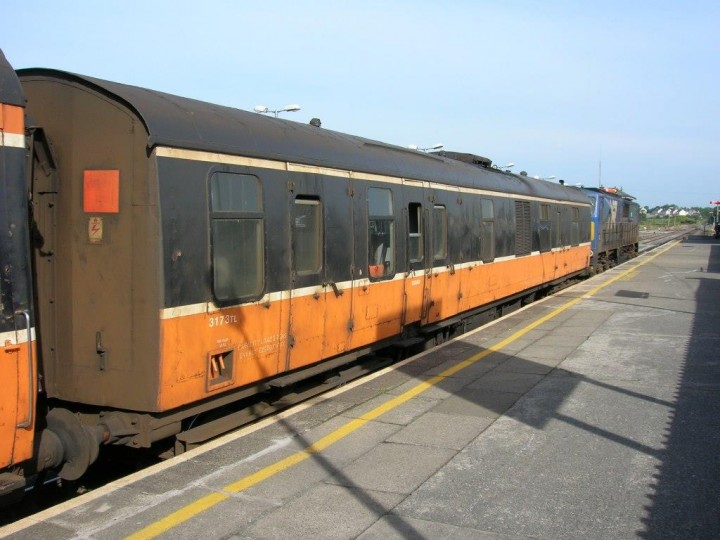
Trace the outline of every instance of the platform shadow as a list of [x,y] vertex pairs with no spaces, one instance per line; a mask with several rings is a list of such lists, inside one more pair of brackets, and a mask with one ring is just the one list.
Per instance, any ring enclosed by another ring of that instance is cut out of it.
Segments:
[[[504,416],[537,430],[544,430],[552,422],[560,422],[597,439],[619,445],[652,458],[657,465],[657,473],[646,489],[648,501],[643,518],[644,530],[635,532],[634,536],[651,540],[665,538],[720,538],[720,422],[720,370],[716,348],[719,343],[717,321],[720,313],[720,246],[713,243],[708,267],[686,277],[698,281],[696,316],[683,361],[683,367],[673,398],[660,399],[656,396],[668,392],[643,393],[631,384],[622,386],[559,367],[564,358],[538,354],[537,350],[516,345],[496,350],[487,348],[504,336],[529,323],[534,316],[531,310],[495,322],[491,328],[481,329],[472,340],[456,341],[398,366],[392,371],[349,390],[341,395],[347,406],[334,413],[350,418],[361,418],[380,402],[396,398],[419,384],[433,381],[432,385],[418,395],[431,404],[429,409],[405,412],[410,416],[377,416],[373,421],[407,425],[426,412],[469,415],[487,419],[487,426]],[[609,393],[607,399],[632,399],[659,406],[662,415],[669,411],[665,437],[652,446],[626,429],[622,433],[569,410],[568,404],[581,397],[572,395],[582,386]],[[308,451],[309,458],[325,472],[331,483],[345,488],[352,499],[377,520],[383,519],[384,530],[399,538],[427,538],[427,532],[419,529],[416,521],[405,518],[345,470],[347,462],[329,457],[322,452]],[[314,429],[328,419],[301,413],[277,420],[275,428],[284,435],[290,435],[298,446],[311,450],[316,442]],[[465,362],[468,358],[477,360],[466,364],[462,370],[447,372],[457,362]],[[534,392],[535,386],[551,384],[551,391]],[[685,246],[709,240],[693,237],[686,241]]]
[[649,540],[672,538],[720,538],[720,354],[718,350],[720,344],[720,244],[710,237],[692,236],[680,246],[712,243],[707,267],[699,280],[696,298],[696,314],[676,391],[674,407],[667,429],[665,446],[657,472],[645,519],[646,531],[638,535]]
[[[667,400],[556,367],[551,361],[523,358],[522,354],[500,351],[489,351],[482,346],[465,343],[459,349],[443,348],[398,368],[396,375],[374,381],[354,392],[378,395],[386,394],[399,395],[404,388],[436,376],[455,360],[482,355],[482,360],[434,384],[437,392],[446,392],[449,397],[434,410],[465,408],[467,414],[485,416],[491,421],[505,415],[541,431],[552,421],[562,422],[592,435],[654,458],[658,462],[656,475],[648,488],[648,502],[642,521],[646,530],[636,532],[637,537],[649,539],[674,538],[720,538],[720,387],[720,364],[716,350],[718,343],[717,321],[720,313],[720,245],[713,245],[707,268],[701,270],[708,276],[699,278],[696,315],[688,344],[681,376],[673,399]],[[616,395],[652,403],[670,411],[666,435],[661,447],[648,445],[633,437],[606,429],[584,419],[564,412],[564,404],[580,385],[590,385]],[[353,484],[352,479],[320,454],[312,456],[340,485],[351,488],[358,501],[377,517],[388,516],[384,523],[399,537],[423,538],[422,531],[416,530],[411,522],[384,507],[369,491]],[[543,403],[522,407],[515,407],[519,400],[550,376],[561,381],[556,392],[543,392]],[[497,334],[523,323],[514,318],[497,322],[493,327]],[[291,421],[285,428],[309,446],[313,442],[297,432]],[[686,246],[706,239],[693,237],[685,241]],[[686,278],[697,280],[697,273]]]

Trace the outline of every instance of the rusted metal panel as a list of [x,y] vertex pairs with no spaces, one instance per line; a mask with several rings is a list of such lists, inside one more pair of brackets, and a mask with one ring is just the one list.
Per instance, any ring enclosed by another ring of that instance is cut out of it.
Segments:
[[[55,181],[46,182],[42,169],[36,172],[33,202],[39,237],[43,238],[44,246],[38,249],[38,301],[43,317],[43,353],[48,397],[96,405],[152,411],[158,409],[159,393],[158,317],[161,293],[157,196],[148,196],[155,179],[149,177],[153,170],[146,152],[147,133],[133,111],[102,94],[82,87],[42,80],[24,82],[29,109],[49,140],[57,159],[57,169],[50,172]],[[47,184],[55,186],[54,190],[42,189]]]

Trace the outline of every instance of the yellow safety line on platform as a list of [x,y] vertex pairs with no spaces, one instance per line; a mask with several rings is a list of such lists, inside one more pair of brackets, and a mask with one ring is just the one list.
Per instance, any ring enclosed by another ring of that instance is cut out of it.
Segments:
[[216,505],[230,498],[232,494],[239,493],[300,463],[353,433],[366,424],[431,388],[443,380],[476,363],[491,354],[497,352],[539,326],[587,298],[591,297],[604,288],[636,271],[640,267],[650,262],[679,243],[674,241],[658,252],[638,262],[623,272],[611,278],[578,297],[574,298],[542,317],[534,321],[503,340],[417,385],[411,389],[379,406],[358,418],[351,421],[302,450],[239,480],[224,487],[221,491],[209,494],[136,532],[126,538],[130,540],[150,539],[158,536]]

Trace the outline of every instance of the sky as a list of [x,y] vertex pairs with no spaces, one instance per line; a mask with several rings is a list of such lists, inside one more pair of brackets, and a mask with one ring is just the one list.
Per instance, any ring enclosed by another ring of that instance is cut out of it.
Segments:
[[588,186],[618,187],[635,196],[641,205],[709,206],[711,200],[720,200],[720,0],[597,0],[592,2],[563,0],[313,1],[72,0],[66,1],[3,2],[0,46],[14,68],[41,67],[60,69],[247,110],[261,104],[273,109],[299,103],[301,111],[280,114],[282,118],[305,123],[319,117],[326,128],[402,146],[444,144],[444,150],[480,154],[500,165],[514,163],[513,171]]

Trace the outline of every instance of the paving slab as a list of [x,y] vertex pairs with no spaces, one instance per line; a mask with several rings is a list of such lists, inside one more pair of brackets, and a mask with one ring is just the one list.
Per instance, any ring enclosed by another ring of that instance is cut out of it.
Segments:
[[339,538],[355,538],[371,526],[377,519],[377,515],[384,515],[400,502],[404,496],[394,493],[353,488],[340,485],[320,484],[311,488],[307,493],[273,512],[263,517],[248,527],[241,530],[232,538],[255,539],[308,538],[335,540]]
[[409,494],[442,467],[456,452],[451,449],[444,448],[401,444],[386,442],[375,447],[366,454],[343,469],[342,474],[329,479],[328,482],[362,489],[405,494]]
[[388,438],[388,442],[460,450],[493,423],[494,419],[489,417],[449,415],[435,412],[428,412]]

